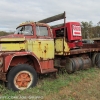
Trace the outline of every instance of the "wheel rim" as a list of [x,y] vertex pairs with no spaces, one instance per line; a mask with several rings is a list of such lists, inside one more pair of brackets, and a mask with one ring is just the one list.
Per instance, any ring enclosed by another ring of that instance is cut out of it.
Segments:
[[27,71],[19,71],[21,72],[17,73],[14,79],[14,83],[17,89],[18,88],[19,90],[23,90],[26,89],[30,87],[33,81],[33,78],[31,73]]

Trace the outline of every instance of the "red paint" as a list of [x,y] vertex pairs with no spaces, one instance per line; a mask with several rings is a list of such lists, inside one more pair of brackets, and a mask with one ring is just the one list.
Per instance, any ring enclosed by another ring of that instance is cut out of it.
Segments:
[[[69,46],[71,49],[77,47],[81,47],[83,45],[82,42],[81,28],[81,26],[79,22],[69,22],[65,24],[66,30],[66,35],[65,36],[67,37],[65,37]],[[52,29],[53,33],[53,37],[56,38],[56,30],[60,29],[60,30],[65,27],[63,26],[55,28]]]
[[5,63],[4,67],[5,66],[3,70],[3,72],[7,72],[10,66],[14,66],[13,67],[19,64],[24,64],[22,63],[26,64],[24,63],[28,64],[26,63],[29,59],[25,56],[29,56],[28,55],[32,57],[30,57],[33,61],[34,62],[30,65],[33,66],[35,68],[36,72],[40,73],[44,73],[43,72],[44,69],[46,73],[46,69],[48,71],[53,70],[51,71],[55,70],[56,71],[54,68],[54,65],[53,60],[48,59],[50,60],[45,60],[39,61],[39,60],[33,53],[29,52],[12,52],[14,53],[10,52],[12,53],[8,52],[4,57],[5,60],[4,65]]
[[[68,39],[69,41],[82,40],[81,30],[81,26],[79,22],[69,22],[67,23],[66,24],[67,29]],[[79,35],[75,35],[76,32],[76,34],[80,34]],[[75,33],[73,34],[73,30]]]
[[[31,25],[33,29],[33,33],[35,34],[31,35],[23,35],[27,40],[27,38],[30,39],[34,39],[32,38],[38,39],[39,38],[44,39],[48,39],[53,38],[53,36],[51,32],[50,28],[47,24],[41,23],[43,24],[39,23],[30,23],[29,26],[30,24]],[[46,26],[48,29],[48,36],[37,36],[36,31],[36,25],[41,26]],[[24,26],[22,25],[18,26],[17,28],[21,26]],[[26,25],[28,25],[29,24],[25,24]]]
[[40,62],[42,70],[47,69],[49,69],[54,68],[53,61],[54,60],[45,60]]
[[[24,62],[25,63],[24,61],[26,61],[26,58],[21,57],[23,56],[29,56],[27,55],[34,57],[35,58],[35,62],[37,62],[38,64],[36,65],[40,67],[39,72],[41,68],[41,66],[39,62],[39,60],[36,56],[36,55],[30,52],[12,52],[14,53],[10,52],[12,53],[8,52],[4,57],[5,61],[4,59],[5,62],[4,63],[5,68],[4,66],[4,72],[8,72],[6,71],[9,69],[10,65],[14,66],[12,65],[18,64],[19,61],[19,64]],[[16,60],[15,58],[14,62],[10,62],[12,61],[14,57],[18,57],[19,55],[19,60]],[[21,58],[21,59],[20,60],[20,58]],[[16,64],[14,64],[14,63],[15,63]],[[37,69],[38,69],[38,68],[37,67]],[[38,71],[37,70],[37,72],[38,72]]]

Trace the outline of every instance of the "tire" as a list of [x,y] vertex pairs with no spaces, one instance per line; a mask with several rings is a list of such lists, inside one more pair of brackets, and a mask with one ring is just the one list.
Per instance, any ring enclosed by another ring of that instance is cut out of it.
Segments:
[[96,57],[98,53],[94,53],[91,60],[92,60],[93,67],[95,67],[96,63]]
[[96,65],[99,69],[100,67],[100,53],[98,53],[96,57],[96,61],[95,59]]
[[25,64],[20,64],[12,68],[9,72],[7,76],[7,82],[8,80],[7,85],[8,89],[15,91],[22,90],[24,90],[28,88],[36,86],[37,82],[37,74],[33,67],[29,65]]

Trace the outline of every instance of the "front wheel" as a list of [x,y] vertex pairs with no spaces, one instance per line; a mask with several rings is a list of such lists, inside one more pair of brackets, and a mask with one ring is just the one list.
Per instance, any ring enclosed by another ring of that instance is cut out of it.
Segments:
[[9,72],[7,76],[7,82],[8,80],[7,85],[8,89],[12,89],[14,91],[20,90],[24,90],[31,87],[35,86],[37,82],[37,74],[33,67],[29,65],[25,64],[22,64],[18,65],[12,68]]

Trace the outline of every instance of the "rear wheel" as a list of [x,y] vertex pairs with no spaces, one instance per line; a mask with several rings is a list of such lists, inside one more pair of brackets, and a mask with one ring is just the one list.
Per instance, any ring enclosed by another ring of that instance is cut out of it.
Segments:
[[19,64],[21,65],[18,65],[12,68],[9,72],[7,76],[7,82],[8,80],[7,85],[8,89],[11,89],[15,91],[20,90],[24,90],[31,87],[35,86],[37,82],[37,74],[33,67],[29,65],[23,64]]

